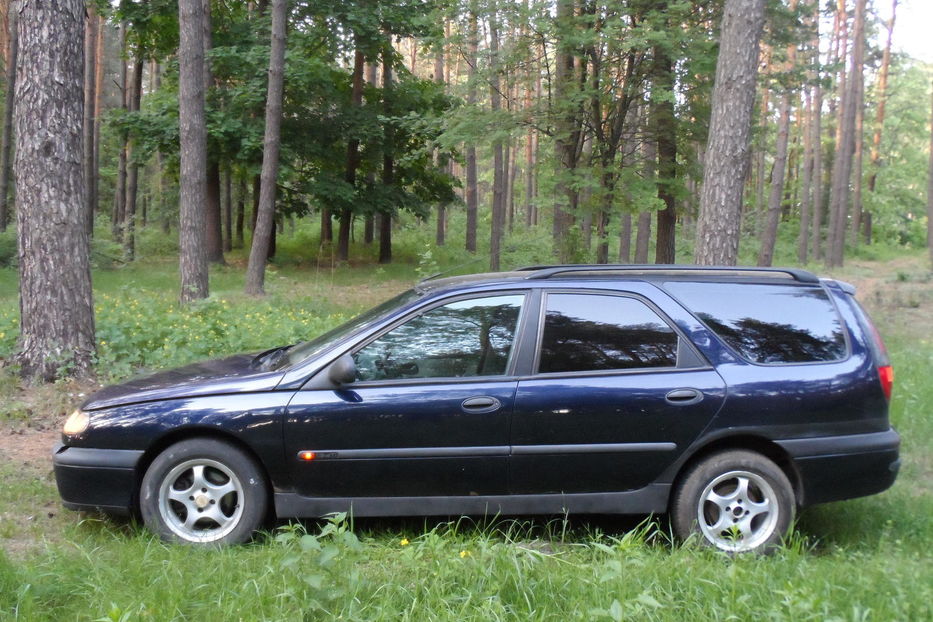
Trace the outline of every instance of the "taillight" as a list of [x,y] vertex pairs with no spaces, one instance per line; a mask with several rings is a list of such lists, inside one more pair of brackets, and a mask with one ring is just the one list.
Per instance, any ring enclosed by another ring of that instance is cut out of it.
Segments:
[[892,394],[894,375],[893,367],[890,365],[886,365],[878,367],[878,372],[883,391],[887,399],[890,400]]

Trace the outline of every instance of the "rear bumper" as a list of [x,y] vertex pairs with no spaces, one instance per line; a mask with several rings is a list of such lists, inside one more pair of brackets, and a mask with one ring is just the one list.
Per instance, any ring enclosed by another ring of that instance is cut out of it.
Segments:
[[801,507],[881,493],[894,483],[900,467],[899,450],[900,438],[894,428],[883,432],[874,433],[776,441],[791,457],[799,475],[802,488],[799,500]]
[[99,449],[72,447],[57,444],[53,449],[53,465],[57,486],[64,506],[71,510],[99,511],[110,514],[129,514],[137,482],[136,465],[144,452],[132,450]]

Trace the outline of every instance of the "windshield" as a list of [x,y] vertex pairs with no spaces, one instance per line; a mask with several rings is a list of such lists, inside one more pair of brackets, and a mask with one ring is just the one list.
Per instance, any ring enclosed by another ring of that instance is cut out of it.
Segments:
[[341,325],[311,340],[300,343],[288,349],[287,356],[282,358],[275,366],[276,369],[294,365],[325,350],[329,346],[367,327],[384,316],[392,310],[420,297],[420,293],[414,290],[409,290],[397,296],[384,302]]

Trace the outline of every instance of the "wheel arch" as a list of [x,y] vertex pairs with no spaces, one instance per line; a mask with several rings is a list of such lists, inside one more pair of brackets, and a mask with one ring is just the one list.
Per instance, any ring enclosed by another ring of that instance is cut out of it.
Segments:
[[201,426],[187,426],[172,430],[157,439],[148,447],[140,458],[136,466],[135,482],[133,494],[132,512],[136,518],[140,518],[139,494],[144,475],[154,460],[169,447],[179,442],[194,439],[213,439],[229,443],[254,460],[259,467],[264,478],[268,494],[267,505],[270,520],[275,517],[273,488],[268,467],[258,454],[245,442],[233,434],[217,428]]
[[[791,458],[784,449],[770,439],[752,434],[733,434],[712,439],[695,447],[677,464],[670,480],[672,484],[672,490],[677,487],[692,467],[709,456],[722,451],[733,450],[743,450],[750,451],[760,454],[774,462],[784,473],[790,482],[793,490],[796,504],[799,509],[803,504],[804,489],[799,471]],[[673,493],[667,502],[672,503]]]

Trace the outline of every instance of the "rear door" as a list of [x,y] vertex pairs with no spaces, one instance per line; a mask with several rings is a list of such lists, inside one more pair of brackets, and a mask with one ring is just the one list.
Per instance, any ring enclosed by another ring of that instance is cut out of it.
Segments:
[[570,493],[633,490],[652,482],[701,433],[718,410],[724,398],[724,382],[680,332],[669,316],[636,292],[552,290],[544,293],[538,322],[537,351],[531,375],[521,378],[516,395],[512,429],[511,492],[516,493]]

